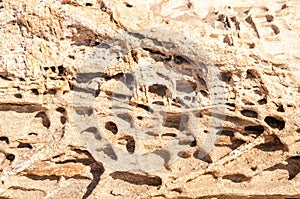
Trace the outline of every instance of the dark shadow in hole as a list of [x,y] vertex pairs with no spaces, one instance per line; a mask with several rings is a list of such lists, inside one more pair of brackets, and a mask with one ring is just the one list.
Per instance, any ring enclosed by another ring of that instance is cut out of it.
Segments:
[[102,164],[95,161],[89,152],[85,150],[78,149],[74,149],[71,151],[74,151],[79,154],[84,154],[89,157],[88,158],[76,159],[67,160],[59,162],[54,162],[57,164],[74,163],[80,163],[87,166],[90,166],[90,172],[92,173],[93,177],[92,181],[90,183],[87,187],[87,190],[82,199],[84,199],[88,198],[99,183],[101,175],[103,174],[105,170]]
[[63,114],[64,113],[66,112],[65,108],[61,107],[60,107],[55,110]]
[[241,114],[247,117],[256,118],[258,117],[258,115],[255,111],[249,110],[243,110],[242,109]]
[[96,151],[102,152],[112,159],[113,160],[117,161],[118,159],[117,155],[116,155],[114,150],[111,145],[107,144],[106,144],[104,148],[96,148]]
[[[167,150],[161,149],[159,149],[153,152],[153,153],[159,156],[163,159],[164,159],[164,165],[166,168],[169,164],[170,159],[171,161],[171,155],[169,151]],[[155,165],[155,162],[154,163]]]
[[289,163],[287,164],[280,163],[273,166],[263,171],[274,171],[278,169],[285,170],[287,170],[289,174],[289,176],[288,180],[292,180],[293,179],[299,174],[300,170],[300,156],[296,156],[289,158],[285,161]]
[[274,118],[276,117],[267,116],[264,121],[272,128],[276,128],[280,130],[282,130],[285,126],[285,121],[278,119]]
[[19,148],[27,148],[32,149],[33,148],[31,144],[25,143],[21,143],[16,147]]
[[257,73],[253,70],[247,70],[246,75],[246,79],[251,79],[256,78],[255,73]]
[[256,102],[260,103],[258,104],[261,105],[267,104],[267,100],[264,98]]
[[95,135],[94,136],[95,139],[100,141],[102,138],[97,128],[95,127],[90,127],[86,129],[81,132],[81,134],[85,132],[91,133]]
[[18,93],[13,95],[17,98],[22,98],[22,95]]
[[87,189],[85,193],[82,198],[82,199],[86,199],[91,195],[93,191],[97,186],[99,184],[101,175],[103,174],[105,170],[102,164],[94,163],[93,164],[89,166],[91,167],[90,171],[93,177],[92,181],[90,183],[87,187]]
[[124,2],[125,6],[129,8],[132,8],[134,6],[126,2]]
[[44,111],[40,111],[42,112],[37,113],[35,117],[38,118],[38,117],[42,118],[42,123],[44,127],[49,128],[51,124],[51,123],[47,115]]
[[58,66],[58,75],[63,76],[61,75],[66,75],[66,71],[64,67],[62,66]]
[[127,151],[131,154],[133,154],[135,150],[135,141],[133,137],[131,136],[126,136],[123,138],[127,141],[126,146]]
[[153,113],[154,112],[153,109],[152,110],[149,106],[141,104],[137,104],[137,107],[140,108],[141,108],[147,111],[148,112]]
[[13,154],[6,154],[6,159],[10,161],[11,162],[15,159],[15,155]]
[[36,95],[39,95],[39,93],[38,89],[31,89],[31,92]]
[[255,147],[256,148],[266,152],[272,152],[280,150],[285,151],[287,150],[287,147],[281,142],[279,138],[275,137],[274,140],[269,142],[263,143]]
[[149,87],[149,91],[150,93],[154,93],[158,95],[159,96],[164,97],[167,93],[168,88],[166,86],[157,84],[155,84]]
[[61,124],[65,124],[67,120],[66,117],[62,116],[61,115],[60,120]]
[[264,127],[260,125],[256,126],[247,126],[243,129],[248,133],[258,135],[259,135],[263,134],[264,130]]
[[28,103],[19,104],[7,103],[1,103],[0,106],[0,111],[14,111],[18,113],[31,113],[43,110],[46,110],[41,105]]
[[231,130],[225,130],[225,129],[220,131],[216,134],[223,136],[227,136],[230,137],[230,144],[223,144],[220,146],[226,146],[230,148],[232,150],[233,150],[239,147],[243,144],[245,143],[245,141],[238,139],[237,140],[234,136],[234,132]]
[[250,177],[248,177],[243,174],[233,174],[229,175],[226,175],[222,177],[222,179],[226,179],[231,181],[235,183],[239,183],[250,180]]
[[162,134],[162,137],[174,137],[178,136],[174,133],[166,133]]
[[30,179],[35,180],[53,180],[58,181],[60,178],[60,176],[54,175],[42,175],[42,176],[31,174],[27,174],[23,175]]
[[0,141],[3,141],[7,143],[5,144],[9,144],[9,140],[8,137],[4,136],[1,136],[0,139]]
[[122,113],[124,114],[119,114],[116,116],[123,120],[131,124],[133,123],[133,119],[132,119],[131,115],[130,115],[127,113]]
[[129,173],[131,172],[125,172],[117,171],[110,174],[110,176],[114,179],[119,179],[127,182],[132,184],[139,185],[160,186],[161,184],[162,186],[162,180],[160,177],[156,176],[151,176],[139,174]]
[[93,4],[91,3],[86,3],[85,6],[93,6]]
[[227,83],[230,82],[232,75],[230,72],[223,72],[222,74],[221,72],[219,79],[222,81]]
[[[172,57],[173,56],[167,55],[159,51],[157,51],[147,48],[145,48],[143,49],[150,52],[150,57],[156,61],[157,62],[163,62],[165,63],[171,61]],[[159,45],[160,46],[162,46],[161,42]]]
[[279,105],[277,109],[278,112],[285,112],[283,105]]
[[199,150],[197,150],[193,153],[193,157],[197,159],[199,159],[207,163],[212,163],[213,162],[209,154],[205,155],[204,157],[200,157],[200,153],[204,153],[203,152],[200,148]]
[[114,134],[117,134],[118,132],[118,128],[116,124],[114,122],[110,121],[108,122],[106,122],[105,125],[105,129],[106,129]]

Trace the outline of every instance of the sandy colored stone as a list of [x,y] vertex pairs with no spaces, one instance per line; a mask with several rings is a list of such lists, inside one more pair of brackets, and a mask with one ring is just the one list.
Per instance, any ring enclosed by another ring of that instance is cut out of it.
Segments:
[[[299,78],[300,28],[299,1],[232,1],[160,0],[142,1],[92,0],[32,1],[16,0],[12,1],[2,0],[0,4],[0,173],[0,198],[174,198],[300,198],[300,95]],[[155,171],[126,171],[129,162],[134,163],[136,154],[148,154],[138,160],[145,170],[158,167]],[[205,143],[213,128],[218,134],[212,148],[205,157],[200,156],[205,150]],[[172,141],[184,149],[176,152],[175,145],[167,146]],[[220,86],[220,93],[213,94],[214,88]],[[133,77],[136,83],[131,87]]]

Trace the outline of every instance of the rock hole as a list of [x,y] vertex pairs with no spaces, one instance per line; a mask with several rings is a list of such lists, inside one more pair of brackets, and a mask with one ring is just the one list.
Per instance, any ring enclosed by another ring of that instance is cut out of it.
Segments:
[[45,94],[49,94],[54,95],[57,93],[56,89],[49,89],[49,90],[45,92]]
[[19,148],[27,148],[32,149],[33,148],[31,144],[25,143],[21,143],[16,147]]
[[37,136],[38,134],[34,132],[31,132],[27,135],[32,136]]
[[200,94],[201,92],[202,96],[207,97],[208,95],[208,93],[206,91],[202,90],[200,90]]
[[34,116],[37,118],[38,117],[42,118],[42,123],[44,127],[49,128],[51,124],[51,123],[46,113],[42,111],[36,114],[38,115]]
[[66,111],[65,108],[61,107],[60,107],[56,109],[56,111],[62,113],[63,115]]
[[39,95],[39,93],[38,89],[31,89],[31,92],[36,95]]
[[125,139],[127,141],[126,146],[127,151],[131,154],[133,154],[135,150],[135,141],[132,136],[126,136]]
[[199,155],[204,152],[200,149],[198,150],[197,150],[193,153],[193,157],[197,159],[199,159],[205,162],[210,164],[211,163],[213,162],[209,154],[208,154],[203,157],[201,156],[203,155]]
[[97,140],[101,140],[102,138],[100,135],[100,134],[97,128],[95,127],[90,127],[86,129],[81,132],[81,134],[85,132],[91,133],[94,134],[94,138]]
[[256,44],[255,46],[255,43],[248,43],[249,48],[251,49],[255,48]]
[[139,174],[136,174],[128,172],[117,171],[110,174],[110,176],[114,179],[119,179],[127,182],[132,184],[139,185],[159,186],[162,185],[162,179],[158,176],[151,176]]
[[273,171],[279,169],[283,170],[287,170],[289,174],[288,179],[289,180],[293,180],[300,172],[300,156],[296,156],[289,158],[285,160],[288,164],[286,164],[280,163],[273,166],[265,170],[269,171]]
[[0,139],[0,141],[2,141],[6,143],[7,144],[9,144],[9,140],[8,137],[4,136],[1,136]]
[[86,3],[85,6],[89,6],[89,7],[94,5],[91,3]]
[[65,75],[65,71],[66,72],[64,67],[62,66],[58,66],[58,75],[63,76],[61,75]]
[[187,152],[183,151],[181,151],[177,153],[177,156],[185,159],[188,158],[192,157],[191,156],[191,154]]
[[[172,56],[168,55],[165,54],[159,51],[157,51],[147,48],[145,48],[143,49],[151,53],[150,54],[150,55],[152,59],[153,59],[157,62],[168,62],[172,60]],[[158,46],[161,46],[159,43]]]
[[114,134],[117,134],[118,132],[118,128],[116,124],[114,122],[110,121],[108,122],[106,122],[105,125],[105,129],[106,129]]
[[271,22],[275,19],[274,18],[273,16],[268,14],[267,16],[266,14],[266,18],[267,22]]
[[272,141],[265,143],[263,143],[255,147],[256,148],[263,151],[268,152],[272,152],[280,150],[284,151],[286,147],[285,146],[280,140],[277,136],[276,139],[275,137]]
[[137,116],[138,121],[139,120],[143,120],[143,117],[141,116]]
[[13,154],[6,154],[6,159],[10,161],[11,162],[15,159],[15,155]]
[[242,109],[241,114],[247,117],[256,118],[258,117],[258,115],[255,111],[249,110],[243,110]]
[[66,117],[62,116],[61,115],[60,120],[61,124],[65,124],[67,120]]
[[225,103],[226,105],[231,107],[235,108],[235,104],[233,103]]
[[280,33],[280,29],[275,25],[272,24],[271,27],[274,32],[276,35]]
[[129,123],[132,123],[133,121],[131,115],[130,115],[127,113],[122,113],[124,114],[119,114],[116,116],[123,120]]
[[17,98],[22,98],[22,95],[18,93],[19,94],[15,94],[13,95]]
[[285,112],[284,107],[283,109],[283,105],[279,105],[277,109],[278,112]]
[[230,82],[231,78],[232,80],[232,74],[229,72],[223,72],[222,74],[221,72],[220,79],[220,80],[227,83]]
[[264,127],[260,125],[256,126],[247,126],[243,129],[248,133],[259,135],[263,134],[264,130]]
[[247,70],[246,75],[246,79],[252,79],[257,77],[254,75],[254,71],[252,70]]
[[269,116],[267,117],[266,117],[264,121],[270,126],[270,127],[275,129],[276,128],[280,130],[282,130],[285,126],[285,122],[283,120],[277,119],[274,117]]
[[134,6],[126,2],[124,2],[125,6],[129,8],[132,8]]
[[149,106],[141,104],[137,104],[137,107],[140,108],[141,108],[147,111],[148,112],[153,113],[154,112]]
[[149,87],[149,92],[156,94],[159,96],[164,97],[167,93],[168,88],[166,86],[157,84],[155,84]]
[[282,9],[286,9],[288,6],[285,4],[283,4],[281,8]]
[[267,99],[264,98],[256,102],[260,103],[258,104],[261,105],[267,104]]
[[56,67],[52,66],[54,67],[50,67],[51,71],[55,73],[56,71]]
[[230,175],[226,175],[222,177],[222,179],[226,179],[231,181],[235,183],[240,183],[245,181],[249,181],[247,180],[251,179],[243,174],[232,174]]
[[166,133],[162,134],[162,137],[174,137],[178,136],[174,133]]
[[185,63],[190,64],[190,62],[185,58],[181,56],[176,56],[174,57],[174,61],[176,64],[180,64]]

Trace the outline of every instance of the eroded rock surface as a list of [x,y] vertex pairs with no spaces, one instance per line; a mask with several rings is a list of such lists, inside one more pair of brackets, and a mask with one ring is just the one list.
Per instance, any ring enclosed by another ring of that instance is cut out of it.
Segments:
[[299,1],[294,1],[212,1],[208,3],[190,0],[116,1],[112,0],[84,1],[69,0],[53,1],[0,1],[0,140],[1,198],[205,198],[300,198],[300,109],[299,64],[300,44]]

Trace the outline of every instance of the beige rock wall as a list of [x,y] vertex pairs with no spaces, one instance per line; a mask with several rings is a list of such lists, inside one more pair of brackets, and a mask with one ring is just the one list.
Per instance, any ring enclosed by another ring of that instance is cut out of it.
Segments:
[[300,198],[300,108],[299,66],[300,42],[300,2],[296,0],[286,1],[241,1],[153,0],[144,1],[90,0],[52,0],[30,1],[16,0],[12,1],[2,0],[0,4],[0,175],[0,198],[211,198]]

